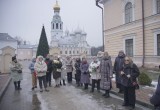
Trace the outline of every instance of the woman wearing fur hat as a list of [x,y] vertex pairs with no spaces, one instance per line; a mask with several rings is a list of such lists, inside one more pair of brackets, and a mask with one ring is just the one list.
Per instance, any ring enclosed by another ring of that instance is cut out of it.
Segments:
[[54,59],[52,63],[53,69],[53,78],[55,79],[56,85],[55,87],[60,87],[61,73],[62,63],[58,57],[56,55],[55,57],[55,61]]
[[21,90],[20,84],[22,79],[23,79],[22,76],[22,66],[21,65],[17,60],[15,55],[13,58],[12,56],[12,61],[10,65],[11,74],[13,82],[14,82],[15,90]]
[[89,68],[90,73],[91,75],[92,83],[92,87],[91,92],[94,92],[95,84],[97,85],[97,91],[100,92],[100,82],[101,76],[99,72],[99,69],[100,63],[96,57],[94,58],[93,59],[93,60],[90,65]]
[[100,68],[101,80],[100,84],[101,88],[105,90],[105,94],[102,95],[106,97],[106,98],[110,97],[109,93],[111,88],[111,84],[112,70],[112,64],[111,59],[108,53],[109,52],[104,52],[103,57],[100,63]]
[[46,92],[50,91],[48,89],[47,91],[46,78],[47,66],[45,62],[44,63],[44,59],[43,56],[38,56],[35,64],[34,68],[37,74],[38,80],[39,80],[40,92],[43,92],[42,82],[43,82],[43,86],[44,86]]

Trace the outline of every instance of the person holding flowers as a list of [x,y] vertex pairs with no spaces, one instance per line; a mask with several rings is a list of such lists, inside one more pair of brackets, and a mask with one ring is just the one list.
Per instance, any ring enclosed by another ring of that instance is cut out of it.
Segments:
[[59,56],[55,56],[55,58],[52,63],[53,71],[53,77],[55,80],[56,86],[54,87],[60,87],[61,73],[62,63],[58,57]]
[[89,71],[91,76],[92,81],[92,85],[91,92],[94,92],[95,84],[97,85],[97,90],[99,93],[100,89],[100,82],[101,76],[99,72],[99,67],[100,63],[97,58],[98,57],[94,57],[92,62],[91,63],[89,67]]

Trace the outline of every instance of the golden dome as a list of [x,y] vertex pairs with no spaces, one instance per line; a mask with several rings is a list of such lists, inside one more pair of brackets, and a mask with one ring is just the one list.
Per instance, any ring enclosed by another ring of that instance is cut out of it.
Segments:
[[60,7],[57,0],[56,3],[53,8],[55,10],[60,10]]

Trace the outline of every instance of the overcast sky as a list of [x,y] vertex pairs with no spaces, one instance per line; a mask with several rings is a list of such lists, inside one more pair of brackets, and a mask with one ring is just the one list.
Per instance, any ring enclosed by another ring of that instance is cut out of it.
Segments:
[[[49,42],[50,44],[51,35],[50,30],[51,32],[51,21],[54,14],[53,7],[56,1],[57,0],[0,0],[0,33],[7,33],[13,37],[18,36],[22,37],[25,40],[29,41],[33,44],[37,43],[39,40],[40,35],[42,27],[43,23],[44,24],[47,36]],[[90,46],[98,46],[102,45],[102,38],[101,11],[95,4],[95,0],[58,0],[59,4],[61,8],[60,13],[62,20],[64,24],[64,32],[66,28],[71,31],[76,29],[78,26],[86,31],[87,35],[87,40]]]

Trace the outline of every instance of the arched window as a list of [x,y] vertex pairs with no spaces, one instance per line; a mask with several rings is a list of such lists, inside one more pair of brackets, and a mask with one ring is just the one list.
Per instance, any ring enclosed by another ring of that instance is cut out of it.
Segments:
[[128,23],[132,21],[133,20],[132,18],[133,16],[132,17],[133,13],[132,7],[133,9],[132,4],[133,3],[129,2],[125,5],[125,23]]
[[54,28],[54,22],[53,24],[53,30]]
[[56,29],[58,29],[58,23],[56,23]]
[[157,2],[157,14],[160,14],[160,0],[155,1]]
[[62,25],[60,23],[60,29],[62,29]]

